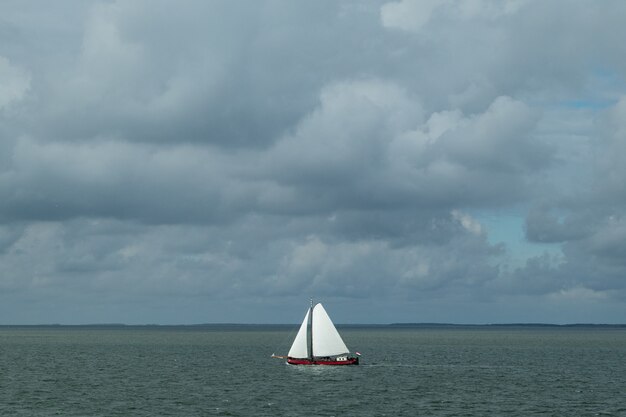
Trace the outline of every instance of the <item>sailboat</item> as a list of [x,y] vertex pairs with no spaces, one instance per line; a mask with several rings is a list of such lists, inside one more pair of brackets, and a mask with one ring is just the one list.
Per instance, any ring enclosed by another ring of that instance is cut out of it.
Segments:
[[287,356],[282,356],[272,355],[273,357],[282,358],[286,358],[288,364],[299,365],[358,365],[360,357],[352,355],[342,339],[329,316],[321,303],[313,303],[311,300],[311,305],[306,314]]

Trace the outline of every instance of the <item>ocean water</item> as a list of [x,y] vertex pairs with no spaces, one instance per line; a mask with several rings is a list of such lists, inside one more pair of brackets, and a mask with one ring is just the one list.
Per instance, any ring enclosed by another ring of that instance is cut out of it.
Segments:
[[286,365],[284,361],[270,358],[271,353],[286,353],[296,329],[258,328],[150,328],[89,329],[88,328],[0,328],[0,415],[15,416],[442,416],[626,416],[626,329],[515,328],[437,329],[339,328],[347,345],[363,354],[362,365],[349,367],[311,367]]

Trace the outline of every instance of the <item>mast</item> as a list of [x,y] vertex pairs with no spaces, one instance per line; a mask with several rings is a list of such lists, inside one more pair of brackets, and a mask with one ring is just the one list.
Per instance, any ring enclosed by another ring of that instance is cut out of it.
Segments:
[[313,306],[313,301],[311,298],[309,313],[309,318],[307,326],[307,346],[308,356],[309,360],[312,360],[314,355],[313,354],[313,336],[312,332],[313,316],[313,312],[314,304]]

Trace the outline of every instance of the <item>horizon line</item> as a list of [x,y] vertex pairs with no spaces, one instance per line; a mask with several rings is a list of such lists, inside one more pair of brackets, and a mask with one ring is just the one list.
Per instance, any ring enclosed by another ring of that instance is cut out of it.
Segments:
[[[560,324],[556,323],[534,322],[481,323],[412,322],[396,322],[392,323],[337,323],[336,327],[384,327],[388,328],[433,327],[626,327],[626,323],[568,323]],[[141,324],[113,323],[85,323],[75,324],[53,323],[19,324],[0,324],[0,328],[5,327],[213,327],[223,327],[227,326],[238,327],[266,327],[277,326],[281,327],[294,326],[299,326],[301,323],[245,323],[223,322],[218,322],[214,323],[174,324],[145,323]]]

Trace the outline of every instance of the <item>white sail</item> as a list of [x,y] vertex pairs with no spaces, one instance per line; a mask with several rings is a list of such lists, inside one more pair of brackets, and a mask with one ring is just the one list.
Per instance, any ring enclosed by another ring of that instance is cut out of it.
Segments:
[[307,309],[307,312],[294,341],[288,353],[288,357],[299,358],[308,358],[307,345],[307,331],[310,309]]
[[[313,355],[317,357],[341,355],[349,353],[349,351],[321,303],[317,303],[313,309],[312,329],[313,347]],[[306,356],[306,332],[308,313],[307,314],[294,343],[295,346],[301,333],[304,333],[304,351]],[[289,356],[293,356],[290,351]],[[292,346],[292,350],[295,348]]]

